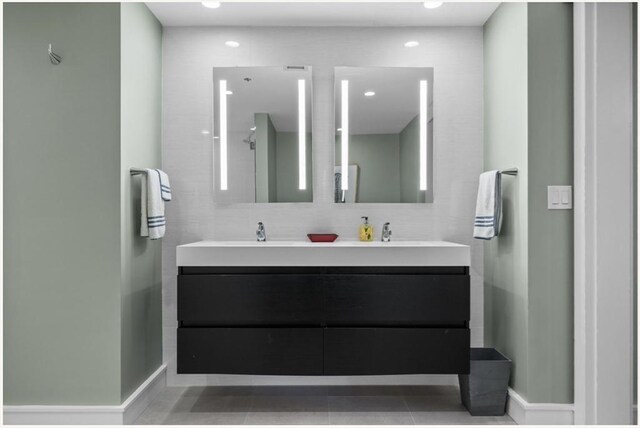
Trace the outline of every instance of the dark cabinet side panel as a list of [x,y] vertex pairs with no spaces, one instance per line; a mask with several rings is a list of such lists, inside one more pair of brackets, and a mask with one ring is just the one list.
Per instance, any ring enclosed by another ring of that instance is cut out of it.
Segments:
[[327,326],[381,326],[408,325],[417,326],[440,325],[452,325],[464,327],[470,316],[469,275],[327,275],[325,279],[325,313]]
[[178,275],[178,321],[199,325],[320,325],[322,321],[322,277],[318,275],[299,275],[260,274],[256,275]]
[[182,374],[251,374],[274,375],[323,375],[323,328],[239,328],[178,328],[177,373]]
[[468,329],[460,328],[453,329],[435,328],[326,328],[324,339],[324,375],[380,375],[403,374],[465,374],[469,372],[469,355],[470,337]]

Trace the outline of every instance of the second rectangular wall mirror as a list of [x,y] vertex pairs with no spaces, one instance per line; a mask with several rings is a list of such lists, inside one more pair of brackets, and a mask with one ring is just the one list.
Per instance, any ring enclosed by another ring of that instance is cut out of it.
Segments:
[[434,68],[416,67],[335,67],[335,109],[336,115],[334,185],[334,202],[339,203],[420,203],[433,202],[433,80]]
[[221,67],[213,69],[213,96],[214,196],[216,202],[225,203],[269,202],[312,202],[312,138],[311,129],[312,83],[310,67],[298,66],[282,66],[278,67]]

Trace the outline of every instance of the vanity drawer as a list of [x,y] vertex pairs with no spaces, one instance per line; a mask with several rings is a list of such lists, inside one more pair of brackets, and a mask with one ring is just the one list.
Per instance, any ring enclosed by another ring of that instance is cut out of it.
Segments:
[[284,274],[226,275],[178,275],[178,303],[177,314],[182,326],[190,325],[213,326],[234,325],[239,326],[246,325],[322,325],[322,277],[318,275],[290,275]]
[[470,292],[468,275],[331,275],[326,277],[325,304],[326,324],[338,326],[392,326],[396,325],[429,326],[445,326],[466,327],[466,323],[470,318]]
[[178,374],[250,374],[273,375],[323,375],[323,328],[193,328],[178,328],[177,369]]
[[470,356],[470,329],[461,328],[326,328],[324,334],[324,375],[380,375],[403,374],[469,374]]

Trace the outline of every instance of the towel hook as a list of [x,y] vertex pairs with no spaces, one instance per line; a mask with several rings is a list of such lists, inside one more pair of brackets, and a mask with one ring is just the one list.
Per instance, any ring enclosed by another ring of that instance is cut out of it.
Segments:
[[49,44],[48,51],[49,58],[51,63],[54,65],[58,65],[60,64],[62,59],[60,55],[57,54],[52,51],[52,44]]

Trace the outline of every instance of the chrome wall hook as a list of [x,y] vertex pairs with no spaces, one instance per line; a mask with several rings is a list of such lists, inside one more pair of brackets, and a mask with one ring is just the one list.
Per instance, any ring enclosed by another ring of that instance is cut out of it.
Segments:
[[52,51],[52,44],[49,44],[48,52],[49,58],[50,60],[53,65],[57,65],[61,63],[62,57]]

